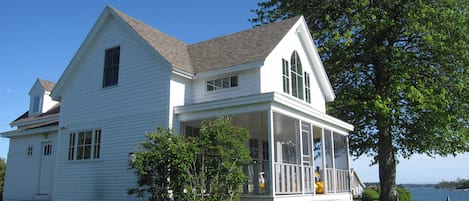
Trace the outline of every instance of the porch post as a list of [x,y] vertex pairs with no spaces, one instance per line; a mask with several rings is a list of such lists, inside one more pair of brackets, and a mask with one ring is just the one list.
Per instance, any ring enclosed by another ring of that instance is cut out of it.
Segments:
[[299,132],[297,135],[298,138],[299,136],[299,144],[300,144],[299,148],[299,152],[297,152],[297,154],[299,153],[300,163],[301,181],[300,179],[301,191],[302,195],[306,194],[305,193],[305,173],[304,169],[303,148],[303,132],[303,124],[302,126],[303,121],[302,120],[298,120],[299,124]]
[[326,169],[327,168],[326,159],[326,153],[325,138],[324,129],[325,128],[321,127],[321,131],[322,153],[322,160],[323,166],[322,171],[324,186],[324,194],[327,194],[327,187],[329,184],[328,177]]
[[274,157],[274,153],[275,149],[274,148],[274,144],[273,123],[273,110],[270,108],[267,112],[267,123],[268,137],[269,157],[270,165],[269,163],[270,173],[270,180],[271,186],[270,184],[271,192],[271,196],[275,197],[276,191],[275,193],[276,185],[275,187],[276,181],[275,174]]

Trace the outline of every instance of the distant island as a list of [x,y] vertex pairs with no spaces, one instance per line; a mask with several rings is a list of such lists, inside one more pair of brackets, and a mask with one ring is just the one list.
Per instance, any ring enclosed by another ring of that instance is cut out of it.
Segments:
[[465,189],[469,189],[469,179],[459,179],[459,178],[455,181],[443,181],[435,185],[435,188],[448,189],[456,189],[460,190]]

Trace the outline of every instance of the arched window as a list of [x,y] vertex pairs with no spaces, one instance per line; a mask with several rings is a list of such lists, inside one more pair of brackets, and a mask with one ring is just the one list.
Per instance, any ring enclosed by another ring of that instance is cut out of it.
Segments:
[[302,66],[298,53],[294,51],[291,56],[290,65],[291,63],[291,80],[292,94],[293,96],[303,100],[303,73]]

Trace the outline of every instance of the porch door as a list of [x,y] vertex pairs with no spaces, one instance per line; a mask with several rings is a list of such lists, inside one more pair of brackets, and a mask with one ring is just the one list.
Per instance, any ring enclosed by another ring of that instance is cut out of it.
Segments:
[[314,182],[314,174],[312,150],[313,149],[312,145],[312,141],[313,139],[311,133],[311,125],[303,122],[302,125],[301,135],[302,139],[302,153],[303,171],[304,177],[303,175],[304,192],[308,193],[312,193],[313,192]]
[[38,194],[50,194],[51,189],[52,185],[52,178],[53,160],[54,158],[52,154],[52,143],[50,142],[45,142],[47,143],[43,143],[42,150],[40,165],[40,170],[39,185]]

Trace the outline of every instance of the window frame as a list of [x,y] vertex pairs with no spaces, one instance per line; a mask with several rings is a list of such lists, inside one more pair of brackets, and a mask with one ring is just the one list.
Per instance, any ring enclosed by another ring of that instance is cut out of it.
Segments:
[[113,86],[117,86],[118,84],[119,77],[120,55],[120,46],[114,46],[116,47],[109,48],[105,50],[104,61],[103,75],[102,84],[102,88],[112,87]]
[[304,91],[305,89],[304,98],[306,99],[304,99],[307,103],[311,103],[311,89],[310,80],[310,76],[308,72],[304,72]]
[[291,95],[299,99],[304,100],[304,96],[303,92],[304,88],[303,77],[303,70],[302,66],[301,61],[297,52],[298,51],[293,51],[290,62],[291,85]]
[[35,113],[39,112],[41,111],[40,107],[41,109],[41,104],[42,100],[41,96],[37,95],[33,97],[33,99],[32,112]]
[[206,86],[205,88],[206,92],[210,92],[228,89],[238,87],[239,85],[239,76],[237,75],[233,75],[231,76],[227,76],[209,80],[206,80],[205,85]]
[[80,161],[97,160],[101,158],[102,138],[102,129],[87,129],[89,130],[84,130],[76,132],[69,133],[68,157],[68,161]]
[[289,94],[290,94],[290,77],[289,64],[288,60],[282,58],[282,70],[283,88],[283,92]]

